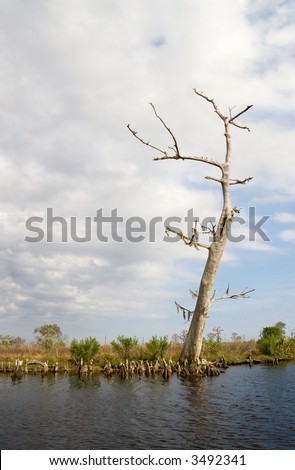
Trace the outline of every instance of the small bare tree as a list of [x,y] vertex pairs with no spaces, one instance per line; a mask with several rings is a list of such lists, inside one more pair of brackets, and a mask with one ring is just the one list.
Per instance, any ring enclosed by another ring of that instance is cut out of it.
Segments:
[[[241,179],[230,179],[231,153],[231,142],[230,125],[249,131],[248,127],[238,124],[235,120],[248,111],[252,106],[251,104],[233,116],[231,109],[228,116],[222,114],[214,100],[209,98],[201,92],[194,89],[194,93],[211,104],[216,114],[223,122],[226,147],[224,162],[222,162],[202,156],[193,156],[181,154],[177,140],[174,134],[157,112],[155,106],[150,103],[154,113],[171,137],[174,145],[166,151],[139,137],[136,132],[128,125],[130,132],[142,143],[159,152],[161,156],[155,157],[154,160],[189,160],[216,167],[220,170],[220,177],[206,176],[205,178],[221,184],[223,204],[218,223],[209,227],[201,227],[200,230],[210,235],[210,243],[201,243],[197,223],[195,222],[192,235],[185,235],[180,231],[168,226],[166,228],[166,233],[174,232],[183,240],[186,245],[207,250],[208,255],[198,290],[190,292],[196,301],[194,310],[192,311],[176,303],[177,310],[182,312],[185,319],[192,321],[181,352],[180,360],[196,361],[201,354],[204,330],[209,309],[213,302],[223,299],[230,299],[247,298],[254,289],[250,290],[245,289],[239,293],[229,294],[229,286],[223,295],[217,298],[213,289],[216,274],[228,239],[234,215],[240,210],[231,206],[230,193],[230,186],[247,183],[252,177]],[[168,150],[173,150],[172,156]]]

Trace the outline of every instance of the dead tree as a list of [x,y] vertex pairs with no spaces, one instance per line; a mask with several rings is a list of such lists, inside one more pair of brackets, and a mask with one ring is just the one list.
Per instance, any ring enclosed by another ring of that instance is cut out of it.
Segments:
[[194,89],[194,93],[211,104],[215,113],[223,122],[226,147],[224,161],[218,161],[202,156],[183,155],[180,151],[177,139],[174,134],[157,112],[155,107],[151,102],[150,104],[156,117],[164,127],[172,139],[174,145],[166,150],[162,149],[139,137],[128,123],[128,130],[142,143],[159,152],[162,156],[154,157],[155,161],[170,160],[188,160],[202,163],[218,168],[221,177],[206,176],[205,178],[221,185],[223,204],[218,223],[209,227],[201,227],[201,231],[210,234],[210,243],[200,243],[197,223],[194,227],[192,235],[185,235],[180,231],[166,226],[166,233],[175,232],[186,245],[207,251],[207,260],[203,272],[198,291],[192,293],[196,301],[195,307],[192,311],[176,303],[177,311],[182,311],[184,318],[191,321],[188,333],[182,349],[180,360],[196,361],[201,353],[204,330],[209,308],[215,300],[245,298],[252,290],[245,290],[236,294],[229,294],[229,286],[224,295],[216,298],[213,288],[216,275],[228,238],[234,216],[240,210],[231,206],[230,193],[230,186],[247,183],[252,177],[242,179],[230,179],[231,153],[231,142],[230,125],[249,131],[248,127],[239,124],[235,121],[253,106],[248,106],[233,116],[231,109],[228,116],[221,113],[214,100],[209,98],[201,92]]

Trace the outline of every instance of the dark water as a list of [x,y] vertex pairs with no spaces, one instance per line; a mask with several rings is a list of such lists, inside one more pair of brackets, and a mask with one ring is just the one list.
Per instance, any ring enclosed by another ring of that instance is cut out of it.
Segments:
[[50,375],[43,379],[39,376],[28,376],[12,384],[10,376],[0,376],[0,449],[195,449],[295,449],[295,364],[275,366],[240,366],[232,367],[219,377],[182,380],[175,376],[169,381],[131,378],[122,381],[118,378],[107,379],[103,375],[95,376],[89,381],[80,381],[76,376]]

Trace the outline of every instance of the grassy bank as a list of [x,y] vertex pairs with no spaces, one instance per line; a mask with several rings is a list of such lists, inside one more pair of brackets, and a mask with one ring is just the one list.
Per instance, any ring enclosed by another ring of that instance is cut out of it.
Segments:
[[[295,355],[293,351],[288,354],[283,354],[265,355],[260,352],[258,342],[254,341],[222,342],[217,343],[205,341],[203,349],[203,358],[211,362],[224,360],[230,365],[249,363],[249,355],[254,363],[270,363],[276,360],[289,360],[294,359]],[[34,361],[42,363],[47,362],[50,366],[58,363],[59,370],[75,370],[77,365],[71,357],[70,348],[65,346],[54,350],[46,351],[40,345],[30,344],[24,344],[18,347],[12,346],[0,346],[0,371],[13,369],[17,359],[27,362]],[[94,360],[94,369],[98,369],[103,368],[107,362],[116,368],[125,359],[116,352],[112,345],[102,345]],[[138,344],[133,350],[130,360],[137,361],[151,361],[145,344]],[[166,360],[171,360],[175,364],[178,360],[182,348],[182,344],[176,343],[171,343],[164,356]],[[29,371],[39,370],[38,364],[34,365],[30,364]]]

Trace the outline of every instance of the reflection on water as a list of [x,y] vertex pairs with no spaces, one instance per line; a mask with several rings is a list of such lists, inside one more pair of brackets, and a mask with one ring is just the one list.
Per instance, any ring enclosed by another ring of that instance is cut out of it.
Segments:
[[10,377],[0,376],[1,421],[0,426],[0,448],[5,449],[220,449],[295,449],[295,413],[294,398],[295,364],[288,364],[277,367],[265,366],[248,367],[244,366],[232,367],[220,376],[212,378],[198,378],[190,380],[182,380],[174,376],[169,382],[163,381],[161,377],[153,379],[140,379],[133,377],[123,380],[118,377],[106,378],[102,375],[81,379],[75,376],[49,375],[42,378],[38,376],[26,376],[20,381],[11,382]]

